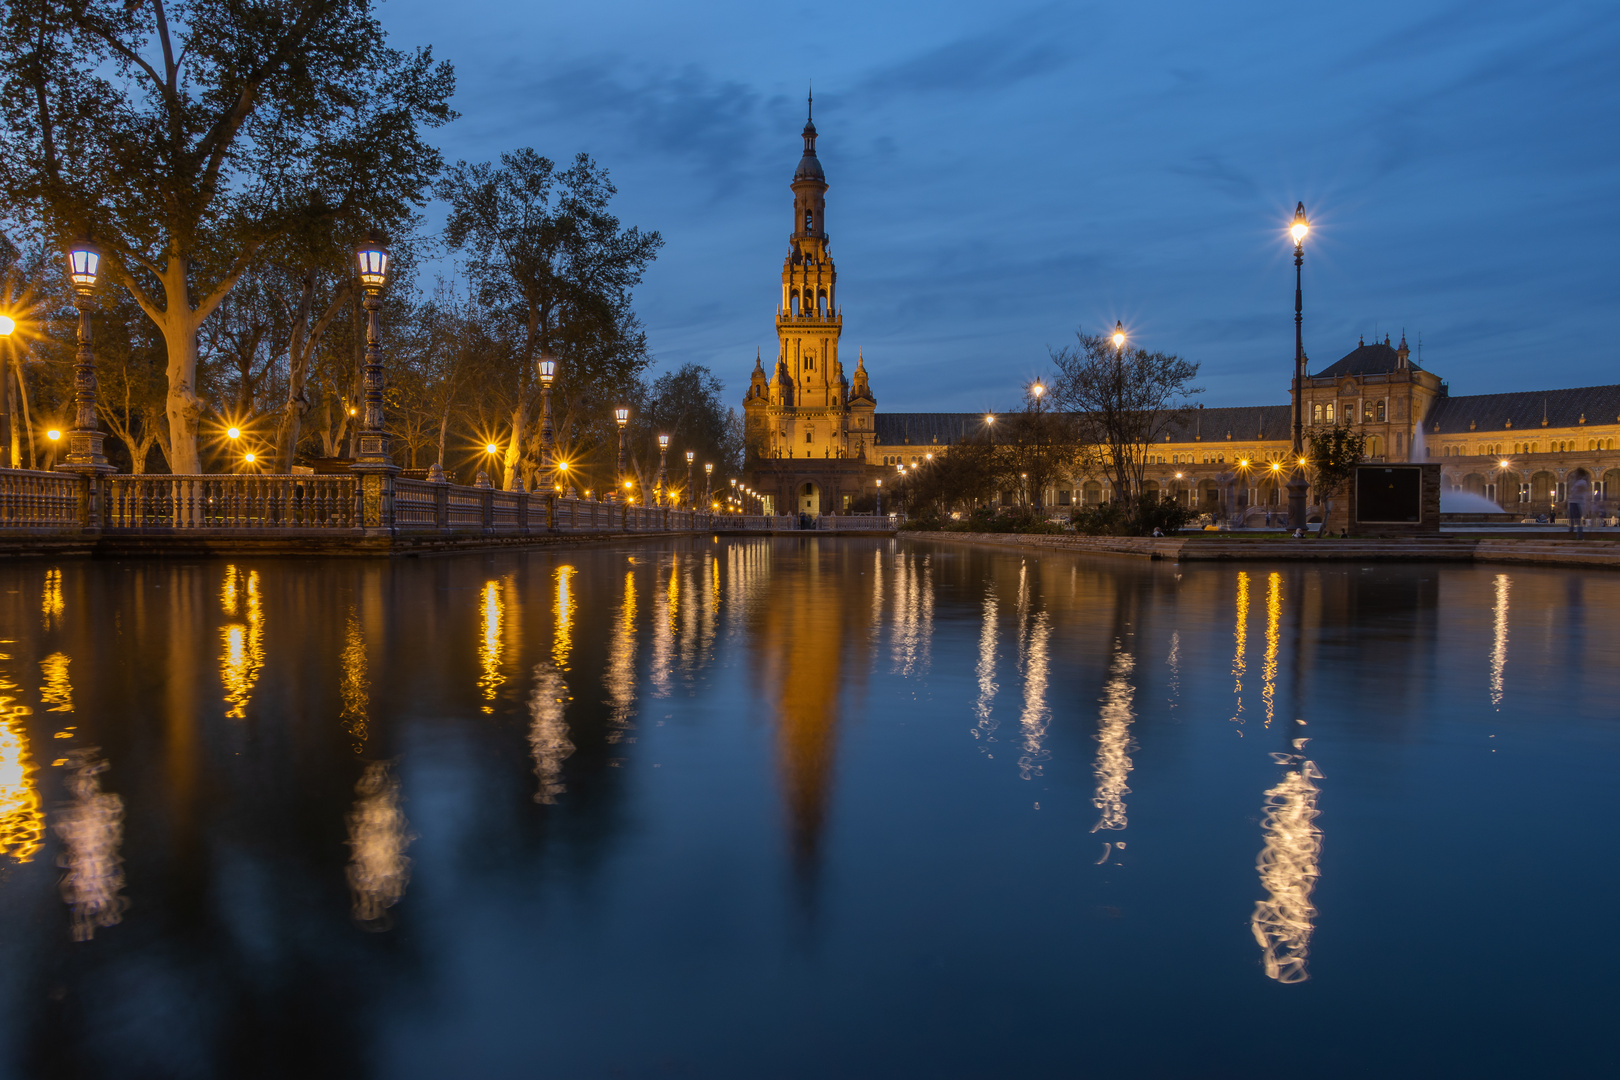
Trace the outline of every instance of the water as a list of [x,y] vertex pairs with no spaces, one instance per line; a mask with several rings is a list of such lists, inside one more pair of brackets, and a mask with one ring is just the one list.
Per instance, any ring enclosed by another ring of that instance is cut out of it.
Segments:
[[1185,566],[877,540],[794,539],[700,542],[387,562],[13,563],[0,568],[0,694],[0,1075],[20,1077],[990,1077],[1579,1075],[1607,1072],[1615,961],[1619,657],[1611,625],[1620,577],[1487,566]]

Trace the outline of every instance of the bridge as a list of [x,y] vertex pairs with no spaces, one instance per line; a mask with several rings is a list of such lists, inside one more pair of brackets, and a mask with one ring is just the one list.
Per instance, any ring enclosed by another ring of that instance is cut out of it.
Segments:
[[787,515],[724,514],[672,507],[638,506],[548,493],[498,490],[488,486],[403,478],[384,474],[114,474],[0,469],[0,554],[60,553],[161,555],[254,552],[265,554],[405,554],[444,550],[523,546],[627,534],[647,536],[701,533],[754,534],[798,533],[893,534],[898,526],[893,516],[828,514],[810,521]]

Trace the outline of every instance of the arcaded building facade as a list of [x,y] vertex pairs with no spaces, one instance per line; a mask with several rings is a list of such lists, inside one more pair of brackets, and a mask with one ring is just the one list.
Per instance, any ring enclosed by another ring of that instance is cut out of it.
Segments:
[[[861,354],[850,376],[838,355],[843,325],[825,216],[826,176],[816,153],[817,129],[806,121],[803,154],[792,180],[793,222],[776,319],[779,352],[769,370],[758,355],[744,404],[749,482],[776,512],[837,513],[876,493],[879,479],[891,484],[900,467],[918,465],[963,440],[987,437],[983,413],[879,413]],[[1301,395],[1305,427],[1348,423],[1365,436],[1368,457],[1376,461],[1440,460],[1445,487],[1485,496],[1507,510],[1535,514],[1558,510],[1583,481],[1596,499],[1620,503],[1620,385],[1452,397],[1446,382],[1414,361],[1403,335],[1401,342],[1364,342],[1290,391]],[[1147,490],[1199,509],[1215,511],[1228,492],[1236,511],[1257,515],[1285,511],[1293,400],[1285,404],[1196,409],[1150,453]],[[1101,471],[1063,478],[1039,496],[1043,506],[1103,503],[1113,496]],[[1292,358],[1279,361],[1278,373],[1291,372]]]

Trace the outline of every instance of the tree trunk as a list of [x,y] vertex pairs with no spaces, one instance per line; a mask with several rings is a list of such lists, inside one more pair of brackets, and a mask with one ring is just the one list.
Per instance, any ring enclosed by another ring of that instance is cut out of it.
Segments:
[[441,415],[441,421],[439,426],[437,463],[442,470],[445,465],[445,455],[449,415],[448,406]]
[[31,422],[30,406],[22,364],[17,364],[16,368],[17,384],[20,394],[27,436],[29,470],[37,469],[37,460],[34,433]]
[[198,474],[202,472],[198,447],[198,435],[204,402],[195,394],[195,379],[198,356],[196,332],[186,312],[186,332],[172,325],[163,328],[168,350],[166,411],[170,438],[170,468],[176,474]]
[[20,379],[20,364],[9,364],[8,376],[5,380],[4,392],[7,398],[11,420],[9,427],[9,462],[11,468],[20,469],[22,465],[18,400],[13,376]]
[[520,474],[518,467],[521,454],[521,447],[524,431],[525,411],[520,393],[519,403],[513,411],[511,433],[503,464],[504,470],[503,489],[513,490],[515,481]]

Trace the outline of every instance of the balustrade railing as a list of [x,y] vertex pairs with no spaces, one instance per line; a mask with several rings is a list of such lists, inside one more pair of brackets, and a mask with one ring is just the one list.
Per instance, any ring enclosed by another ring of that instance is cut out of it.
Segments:
[[109,529],[346,529],[355,527],[355,479],[348,476],[284,475],[195,475],[145,474],[108,476],[103,481],[102,527]]
[[0,522],[5,528],[26,529],[75,529],[80,523],[80,483],[79,477],[60,473],[28,470],[0,470]]
[[[70,473],[0,469],[0,530],[53,530],[68,533],[93,526],[107,532],[280,532],[306,530],[362,532],[358,476],[338,474],[83,475]],[[692,510],[591,501],[570,496],[517,492],[394,477],[391,498],[384,511],[395,534],[502,535],[719,530],[785,531],[799,528],[799,519],[785,515],[720,515]]]

